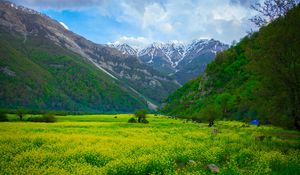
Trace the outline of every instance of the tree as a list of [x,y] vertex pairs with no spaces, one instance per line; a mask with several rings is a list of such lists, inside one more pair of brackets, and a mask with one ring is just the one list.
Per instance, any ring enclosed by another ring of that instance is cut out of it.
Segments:
[[[299,30],[300,26],[300,7],[299,5],[287,13],[287,15],[275,21],[271,24],[265,27],[262,27],[256,37],[254,44],[253,49],[248,51],[247,55],[252,59],[253,69],[261,79],[260,86],[256,96],[260,98],[257,102],[257,109],[262,109],[259,111],[265,111],[264,114],[272,121],[282,122],[282,118],[285,116],[290,119],[285,122],[292,121],[295,129],[300,130],[300,51],[299,47],[300,43],[300,34]],[[282,126],[282,123],[277,124]]]
[[29,118],[28,120],[32,122],[39,122],[52,123],[56,122],[56,119],[54,113],[49,112],[51,113],[46,113],[44,114],[40,117]]
[[214,121],[222,116],[222,112],[219,106],[212,104],[210,105],[208,105],[200,111],[200,114],[199,114],[202,120],[210,122],[209,123],[210,128],[213,124],[214,126]]
[[145,120],[147,114],[147,110],[143,109],[142,109],[135,111],[134,115],[136,115],[134,116],[138,118],[138,122],[140,123],[144,122],[142,121]]
[[17,116],[19,116],[20,120],[21,121],[22,121],[24,116],[26,112],[25,109],[20,108],[20,110],[19,108],[16,112]]
[[3,122],[8,121],[6,114],[2,113],[0,113],[0,122]]
[[235,100],[235,96],[234,96],[227,92],[220,94],[216,97],[216,101],[219,106],[220,106],[222,114],[222,117],[225,118],[229,117],[229,110],[234,106]]
[[133,117],[131,117],[128,121],[128,123],[137,123],[136,119]]
[[253,23],[259,27],[265,26],[279,17],[285,16],[288,11],[294,7],[299,3],[299,0],[266,0],[262,3],[258,2],[255,4],[251,6],[251,8],[259,13],[259,14],[250,19]]

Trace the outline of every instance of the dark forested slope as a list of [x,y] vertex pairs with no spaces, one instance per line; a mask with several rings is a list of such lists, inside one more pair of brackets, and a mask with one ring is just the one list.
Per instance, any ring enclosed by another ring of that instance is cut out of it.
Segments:
[[204,75],[192,80],[168,97],[166,104],[161,111],[166,114],[184,117],[193,118],[201,121],[216,118],[227,118],[245,120],[249,120],[254,118],[258,118],[265,122],[287,127],[299,129],[300,107],[300,35],[299,31],[300,25],[300,6],[290,10],[287,15],[278,19],[266,26],[261,28],[258,32],[244,38],[235,46],[224,52],[218,54],[216,60],[209,64]]
[[28,38],[24,45],[23,38],[17,38],[17,37],[2,33],[0,37],[0,81],[1,90],[0,93],[0,104],[1,108],[15,109],[20,107],[38,110],[44,109],[95,112],[110,112],[121,111],[125,112],[132,111],[137,108],[145,107],[145,103],[142,103],[139,97],[121,86],[112,78],[87,61],[57,46],[38,38]]

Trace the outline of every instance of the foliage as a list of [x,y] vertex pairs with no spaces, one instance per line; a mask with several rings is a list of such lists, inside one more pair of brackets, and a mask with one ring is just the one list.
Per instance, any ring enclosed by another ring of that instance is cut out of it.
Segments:
[[264,0],[262,4],[259,2],[258,2],[250,7],[259,13],[259,15],[257,15],[250,19],[253,23],[259,27],[261,27],[273,21],[278,18],[286,15],[289,10],[295,7],[299,2],[299,0]]
[[225,118],[238,118],[242,115],[247,115],[248,112],[251,112],[250,106],[245,106],[252,102],[254,97],[253,90],[257,85],[256,77],[248,69],[249,60],[245,55],[245,46],[249,44],[249,39],[245,38],[244,40],[235,46],[217,56],[214,62],[210,63],[207,67],[205,74],[189,82],[181,88],[168,97],[166,101],[167,103],[161,112],[170,115],[180,116],[186,118],[198,118],[200,122],[201,115],[200,117],[201,110],[205,113],[204,109],[208,106],[210,108],[214,108],[222,114],[218,117]]
[[213,105],[209,105],[205,107],[201,110],[199,115],[200,115],[202,121],[206,121],[211,122],[215,121],[216,119],[220,119],[222,115],[221,109],[217,106]]
[[141,123],[143,123],[144,119],[146,122],[146,119],[145,119],[147,116],[147,110],[143,109],[139,109],[141,110],[136,110],[134,114],[137,119],[138,117],[138,122]]
[[21,121],[22,121],[25,114],[26,114],[26,110],[24,108],[20,108],[16,110],[16,113],[20,120]]
[[2,113],[0,113],[0,122],[3,122],[8,121],[6,114]]
[[141,119],[140,123],[148,124],[149,122],[146,118],[142,118],[144,119]]
[[[214,129],[218,129],[220,133],[212,134],[212,129],[205,124],[186,122],[165,117],[154,117],[148,114],[149,125],[133,125],[126,122],[131,115],[121,113],[116,120],[113,115],[57,116],[56,124],[34,123],[6,122],[0,123],[0,164],[1,174],[108,174],[113,175],[120,174],[124,175],[153,174],[212,174],[203,167],[212,163],[217,165],[220,169],[220,174],[279,174],[284,175],[297,174],[300,170],[300,148],[299,132],[285,130],[270,126],[255,126],[243,127],[244,123],[216,121]],[[267,137],[261,141],[255,140],[256,137],[263,135]],[[192,159],[195,163],[188,163]],[[178,166],[182,161],[182,167]],[[11,114],[12,118],[17,116]]]
[[[253,49],[248,51],[248,55],[253,61],[251,62],[253,70],[257,73],[261,80],[261,85],[259,90],[258,88],[258,98],[259,102],[256,108],[265,115],[271,116],[268,119],[274,123],[283,122],[277,119],[284,116],[295,125],[293,126],[299,130],[300,130],[300,56],[300,51],[299,47],[300,41],[300,35],[299,31],[300,25],[300,4],[298,7],[292,10],[285,16],[275,21],[267,27],[262,27],[257,37],[253,44]],[[264,105],[264,108],[270,109],[267,113],[263,110],[262,110],[260,105]]]
[[27,119],[32,122],[39,122],[52,123],[56,122],[56,118],[54,114],[49,113],[45,113],[47,114],[44,114],[40,117],[35,117]]
[[12,72],[10,75],[0,72],[0,108],[11,109],[15,109],[23,107],[29,110],[60,110],[78,112],[102,113],[113,112],[132,112],[137,109],[146,107],[146,102],[138,95],[127,88],[120,82],[114,80],[85,59],[58,46],[39,37],[28,37],[25,44],[22,37],[14,36],[1,32],[0,39],[0,69],[4,68]]
[[128,121],[128,123],[137,123],[137,120],[133,117],[131,117]]
[[219,53],[214,61],[208,65],[205,74],[189,82],[169,96],[164,107],[161,112],[165,114],[183,117],[201,121],[201,111],[205,111],[208,106],[218,109],[222,118],[242,120],[243,121],[249,121],[253,119],[259,119],[264,123],[269,123],[288,128],[299,128],[300,100],[300,83],[299,79],[300,75],[300,52],[299,48],[300,34],[298,31],[300,27],[299,15],[300,13],[300,5],[293,9],[284,17],[279,18],[271,23],[267,26],[260,29],[260,31],[244,38],[237,44],[226,51]]

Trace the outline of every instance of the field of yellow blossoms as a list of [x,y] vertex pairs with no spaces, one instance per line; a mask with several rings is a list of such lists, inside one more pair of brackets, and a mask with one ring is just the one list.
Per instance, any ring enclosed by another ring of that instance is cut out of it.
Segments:
[[[100,174],[129,175],[156,174],[212,174],[213,172],[207,165],[214,164],[219,170],[215,173],[232,175],[237,174],[283,174],[292,175],[300,174],[300,133],[296,131],[289,131],[269,126],[250,126],[244,123],[229,121],[217,121],[215,127],[210,128],[205,124],[194,123],[190,121],[172,119],[167,117],[150,115],[148,119],[150,124],[127,123],[128,119],[132,117],[129,113],[119,115],[92,115],[70,116],[58,116],[56,123],[38,123],[14,121],[0,123],[0,174],[57,174],[61,175],[70,174]],[[11,120],[16,116],[10,115]]]

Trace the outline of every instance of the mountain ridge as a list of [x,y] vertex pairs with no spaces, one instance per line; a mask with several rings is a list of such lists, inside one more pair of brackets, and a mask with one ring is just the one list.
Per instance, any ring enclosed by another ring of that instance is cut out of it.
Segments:
[[170,41],[165,43],[163,42],[154,42],[145,47],[138,49],[133,48],[129,44],[125,43],[121,44],[107,44],[111,47],[120,50],[124,54],[137,56],[143,63],[147,64],[157,70],[161,72],[174,78],[182,84],[183,84],[189,80],[194,78],[203,72],[207,64],[208,63],[213,60],[217,53],[226,50],[230,46],[213,39],[197,39],[199,40],[194,40],[188,43]]

